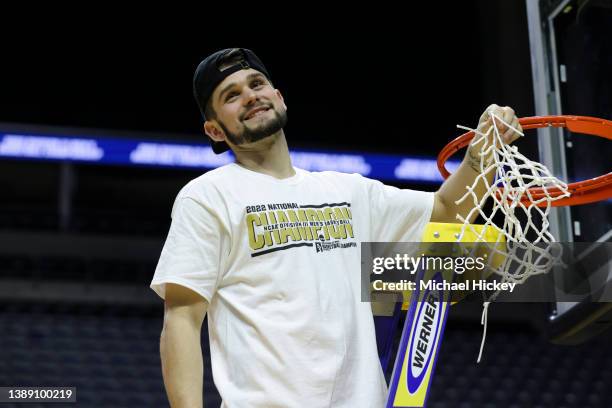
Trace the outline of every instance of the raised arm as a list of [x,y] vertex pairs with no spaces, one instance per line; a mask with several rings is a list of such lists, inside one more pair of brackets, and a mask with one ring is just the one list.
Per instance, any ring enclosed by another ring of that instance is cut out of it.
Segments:
[[[475,179],[480,173],[479,165],[480,161],[480,145],[471,144],[468,148],[465,156],[459,167],[442,185],[435,195],[434,206],[431,218],[431,222],[457,222],[456,214],[460,214],[465,218],[474,205],[473,200],[465,200],[459,205],[455,204],[466,192],[466,186],[473,184]],[[480,132],[486,133],[493,124],[488,112],[492,112],[516,129],[523,131],[514,112],[510,107],[503,107],[493,104],[488,107],[480,118],[478,128]],[[519,134],[508,128],[502,123],[496,121],[497,127],[503,136],[504,142],[509,144],[518,138]],[[479,202],[493,181],[494,172],[490,171],[486,176],[487,183],[478,183],[475,192]],[[474,222],[475,215],[469,221]]]

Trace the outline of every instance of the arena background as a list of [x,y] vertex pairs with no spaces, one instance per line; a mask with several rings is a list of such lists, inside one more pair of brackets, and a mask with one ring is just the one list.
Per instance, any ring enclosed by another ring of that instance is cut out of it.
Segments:
[[[337,14],[312,3],[268,10],[273,6],[239,6],[230,10],[206,9],[151,18],[144,12],[129,16],[118,10],[85,11],[77,18],[19,17],[6,25],[0,67],[0,133],[94,136],[193,144],[205,143],[191,87],[192,74],[200,59],[217,49],[236,46],[253,49],[265,63],[290,108],[286,133],[290,147],[316,151],[391,154],[430,159],[457,133],[456,124],[474,126],[487,104],[510,105],[521,117],[534,115],[526,9],[523,1],[479,1],[449,2],[416,2],[396,10],[376,10],[354,4]],[[205,170],[167,166],[99,164],[69,160],[41,160],[1,157],[0,168],[0,386],[77,386],[78,407],[167,407],[159,358],[159,338],[163,314],[163,303],[148,287],[169,226],[171,205],[180,188]],[[452,311],[429,401],[431,407],[520,406],[609,406],[612,359],[610,331],[580,346],[552,345],[546,337],[547,304],[499,304],[490,315],[489,337],[482,364],[475,363],[481,336],[479,304],[467,302]],[[219,406],[220,399],[212,381],[209,356],[205,355],[205,406]],[[434,191],[440,183],[384,180],[400,187]],[[535,141],[523,141],[522,150],[536,152]],[[208,354],[207,330],[202,331],[202,349]]]

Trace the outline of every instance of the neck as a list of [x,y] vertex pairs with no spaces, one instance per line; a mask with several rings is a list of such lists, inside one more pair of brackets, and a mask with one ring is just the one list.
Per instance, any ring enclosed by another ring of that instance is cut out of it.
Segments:
[[236,163],[250,170],[269,175],[279,179],[288,178],[296,174],[292,166],[288,146],[282,129],[273,135],[248,146],[234,146],[234,153],[236,157]]

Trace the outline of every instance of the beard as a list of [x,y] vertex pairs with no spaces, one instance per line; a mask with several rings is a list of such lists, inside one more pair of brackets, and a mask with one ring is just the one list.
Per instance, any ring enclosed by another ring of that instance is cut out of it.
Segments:
[[243,130],[239,133],[230,133],[223,123],[219,122],[227,137],[230,142],[235,145],[241,145],[256,142],[275,134],[285,127],[288,120],[286,111],[280,112],[273,108],[270,109],[274,112],[274,117],[251,128],[243,124]]

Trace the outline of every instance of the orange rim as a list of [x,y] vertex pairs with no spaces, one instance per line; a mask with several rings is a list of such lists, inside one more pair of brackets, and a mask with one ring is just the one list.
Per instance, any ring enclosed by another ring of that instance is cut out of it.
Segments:
[[[524,130],[547,127],[565,127],[573,133],[579,133],[601,137],[612,140],[612,121],[591,117],[567,115],[541,116],[520,118],[519,122]],[[612,172],[601,176],[586,180],[568,184],[569,197],[564,197],[550,203],[553,207],[585,204],[612,198]],[[458,137],[445,146],[438,155],[437,162],[439,171],[446,180],[451,174],[445,167],[446,161],[459,150],[469,145],[475,134],[471,131]],[[545,191],[541,188],[533,188],[521,197],[521,201],[526,205],[548,196],[555,197],[562,195],[562,191],[556,188]],[[541,207],[546,207],[546,201],[535,204]]]

